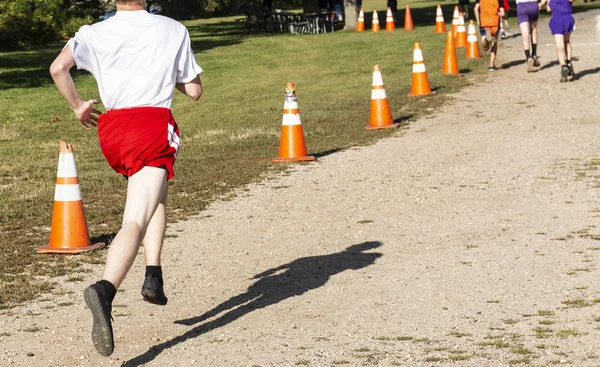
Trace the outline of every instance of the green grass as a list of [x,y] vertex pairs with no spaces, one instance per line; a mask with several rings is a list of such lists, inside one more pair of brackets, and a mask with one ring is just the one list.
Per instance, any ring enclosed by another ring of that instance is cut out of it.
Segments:
[[[270,161],[278,152],[285,82],[295,82],[308,152],[318,158],[353,146],[367,144],[400,131],[396,130],[368,132],[370,90],[373,64],[380,64],[393,116],[406,126],[417,117],[434,113],[446,100],[444,94],[456,92],[469,83],[469,78],[456,78],[440,74],[445,37],[433,34],[432,26],[418,27],[413,32],[377,33],[338,32],[326,34],[296,36],[288,34],[248,33],[233,17],[186,21],[199,64],[206,70],[201,74],[204,90],[203,98],[196,104],[179,93],[174,96],[173,111],[181,130],[182,146],[176,167],[176,178],[171,182],[168,203],[170,220],[181,220],[198,213],[217,198],[229,198],[233,190],[285,169],[286,165],[275,165]],[[34,247],[47,244],[52,211],[59,139],[73,142],[88,226],[93,241],[110,241],[120,226],[126,181],[108,167],[100,150],[95,130],[89,131],[82,129],[52,83],[47,69],[64,44],[54,44],[39,48],[0,54],[0,156],[0,298],[0,305],[12,305],[24,302],[52,289],[54,277],[70,274],[80,262],[103,263],[105,250],[78,256],[36,255]],[[425,98],[410,98],[413,42],[421,42],[431,86],[438,92],[436,96]],[[95,80],[86,72],[72,72],[79,92],[85,98],[99,98]],[[484,70],[483,62],[464,59],[459,51],[461,68],[476,71]],[[33,280],[32,274],[47,277],[45,282]],[[420,5],[428,11],[434,2],[426,2]]]

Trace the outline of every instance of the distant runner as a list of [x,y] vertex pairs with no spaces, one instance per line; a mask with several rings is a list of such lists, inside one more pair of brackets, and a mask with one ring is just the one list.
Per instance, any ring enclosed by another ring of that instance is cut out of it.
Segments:
[[[572,53],[571,34],[575,28],[575,21],[572,15],[572,0],[549,0],[547,3],[547,11],[552,13],[549,25],[551,32],[554,36],[558,60],[561,67],[560,76],[561,74],[560,82],[568,82],[568,76],[574,76],[574,70],[572,60]],[[539,6],[542,7],[546,0],[542,0]]]

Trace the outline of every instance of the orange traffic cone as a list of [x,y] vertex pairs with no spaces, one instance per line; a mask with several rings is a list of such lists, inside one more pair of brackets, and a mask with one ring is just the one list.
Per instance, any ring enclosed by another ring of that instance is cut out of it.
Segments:
[[456,35],[456,29],[458,25],[459,11],[458,6],[455,6],[453,14],[452,25],[451,27],[452,35],[455,39]]
[[357,24],[355,30],[358,32],[362,32],[365,30],[364,15],[363,9],[361,8],[359,12]]
[[447,34],[447,37],[443,62],[442,71],[443,74],[460,75],[459,72],[458,63],[456,54],[456,50],[454,44],[454,39],[450,30]]
[[415,43],[414,46],[413,63],[412,84],[412,88],[411,92],[408,96],[423,96],[427,95],[434,94],[431,90],[425,66],[422,52],[419,43]]
[[369,125],[365,127],[368,130],[384,129],[397,127],[400,123],[394,123],[392,117],[391,111],[385,90],[381,72],[379,65],[375,65],[373,68],[373,76],[370,111],[370,118]]
[[457,27],[456,28],[456,38],[455,47],[458,48],[462,48],[467,46],[467,36],[466,29],[464,21],[464,18],[462,13],[460,13]]
[[372,32],[379,32],[380,30],[380,24],[378,19],[378,15],[376,10],[373,11],[372,24]]
[[446,33],[446,30],[445,23],[442,10],[440,5],[437,6],[436,15],[436,26],[435,31],[437,34]]
[[387,8],[386,19],[386,26],[385,30],[389,32],[394,31],[395,31],[395,27],[394,18],[390,7]]
[[414,29],[413,24],[410,8],[408,4],[406,6],[405,15],[404,30],[412,30]]
[[308,157],[299,112],[295,87],[293,83],[286,83],[285,98],[282,123],[282,131],[280,140],[279,157],[271,159],[274,162],[312,161],[316,159],[313,155]]
[[468,28],[467,46],[466,53],[466,59],[477,59],[481,58],[479,48],[478,38],[476,33],[476,29],[473,20],[470,20]]
[[91,244],[82,201],[74,155],[72,145],[61,141],[54,200],[53,212],[49,244],[45,246],[36,247],[36,251],[41,254],[52,253],[58,253],[75,254],[96,249],[104,246],[104,243]]

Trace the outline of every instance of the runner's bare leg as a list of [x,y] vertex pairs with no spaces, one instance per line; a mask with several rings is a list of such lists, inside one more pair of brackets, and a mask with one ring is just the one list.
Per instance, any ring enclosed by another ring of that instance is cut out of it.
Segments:
[[568,60],[572,60],[572,46],[570,38],[571,36],[571,32],[570,32],[565,35],[564,36],[564,41],[566,53],[566,59]]
[[537,25],[537,21],[531,23],[531,41],[533,44],[537,44],[538,42],[538,34]]
[[554,37],[556,46],[557,58],[558,56],[559,65],[565,65],[566,61],[565,60],[566,55],[565,54],[565,36],[561,34],[555,34]]
[[166,225],[166,211],[167,191],[166,187],[163,196],[149,224],[143,241],[145,261],[146,266],[161,266],[161,252],[164,240]]
[[522,42],[523,50],[525,51],[530,49],[530,23],[528,22],[523,22],[519,24],[519,26],[522,37]]
[[164,196],[167,189],[167,171],[161,168],[151,167],[145,167],[129,178],[127,192],[127,196],[122,226],[110,246],[102,279],[109,281],[118,288],[135,260],[140,244],[146,233],[146,229]]

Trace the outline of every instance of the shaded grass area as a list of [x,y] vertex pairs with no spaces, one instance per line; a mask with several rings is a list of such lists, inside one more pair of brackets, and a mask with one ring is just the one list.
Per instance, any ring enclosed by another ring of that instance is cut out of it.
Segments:
[[[411,120],[433,113],[446,101],[445,94],[456,92],[472,79],[441,75],[445,36],[433,34],[433,20],[412,32],[374,33],[337,32],[332,34],[306,35],[247,33],[235,17],[187,22],[199,63],[205,70],[202,77],[205,92],[200,102],[194,103],[178,93],[175,97],[173,111],[182,132],[182,146],[176,167],[176,179],[170,183],[169,216],[170,220],[181,220],[199,212],[217,198],[230,197],[235,189],[285,170],[287,166],[271,164],[271,159],[277,155],[285,84],[292,81],[296,84],[302,121],[309,153],[319,157],[354,146],[367,144],[399,132],[389,130],[368,132],[363,129],[369,119],[369,106],[373,65],[380,64],[394,118],[409,129]],[[38,256],[33,248],[47,243],[50,228],[59,139],[73,142],[90,235],[96,240],[109,241],[120,226],[126,181],[109,168],[100,151],[95,131],[83,131],[52,84],[47,68],[63,45],[56,44],[24,51],[0,54],[0,195],[0,308],[21,303],[51,289],[53,277],[77,273],[82,262],[101,263],[106,250],[75,256]],[[413,42],[421,43],[431,85],[438,95],[425,98],[410,98]],[[99,98],[94,78],[84,72],[73,72],[80,94],[85,98]],[[474,74],[486,70],[483,60],[464,60],[464,51],[458,49],[460,68]],[[434,2],[422,2],[424,17],[435,12]],[[419,7],[414,5],[413,17],[419,20]]]

